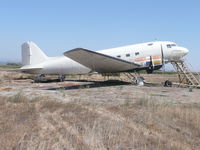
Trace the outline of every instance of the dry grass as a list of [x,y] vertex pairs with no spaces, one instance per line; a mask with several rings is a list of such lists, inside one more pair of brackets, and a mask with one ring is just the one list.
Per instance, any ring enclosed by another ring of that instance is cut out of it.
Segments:
[[2,71],[0,75],[1,80],[0,81],[8,80],[12,80],[27,79],[31,79],[35,77],[35,75],[31,74],[15,73],[17,72],[11,71],[6,71],[8,72]]
[[[139,140],[145,142],[144,138],[152,142],[151,146],[153,145],[155,146],[153,149],[198,149],[200,148],[200,109],[199,105],[174,105],[170,103],[158,103],[154,101],[142,99],[137,102],[136,104],[132,104],[127,107],[127,105],[120,107],[111,107],[108,109],[115,112],[113,113],[117,113],[128,121],[128,122],[133,123],[138,126],[139,132],[144,133],[145,136]],[[148,147],[147,149],[151,149],[153,147]],[[149,143],[147,141],[147,146]]]
[[37,115],[34,104],[26,103],[11,103],[1,99],[0,112],[0,142],[1,140],[0,145],[1,149],[7,150],[11,149],[15,149],[17,145],[20,138],[25,134],[29,134],[32,132],[36,132],[37,126],[38,125],[37,120]]
[[4,83],[3,82],[3,79],[0,78],[0,84]]
[[186,104],[188,105],[167,103],[154,101],[153,99],[140,99],[134,103],[129,98],[124,104],[94,105],[91,103],[71,102],[67,103],[56,101],[43,101],[37,100],[33,102],[22,94],[19,93],[7,100],[1,98],[0,103],[0,147],[3,149],[76,149],[89,149],[93,150],[97,149],[106,150],[125,150],[134,149],[143,150],[147,149],[178,150],[200,149],[200,106],[198,105]]
[[[35,149],[42,149],[91,150],[128,150],[132,149],[141,150],[157,149],[166,150],[187,150],[200,149],[200,106],[196,98],[199,95],[195,88],[192,93],[182,89],[159,88],[154,89],[150,87],[139,87],[126,85],[93,88],[80,86],[80,89],[67,90],[63,87],[76,84],[68,83],[31,84],[33,83],[15,81],[12,79],[23,78],[18,74],[0,74],[1,79],[4,83],[1,88],[0,103],[0,149],[8,150],[13,149],[21,150],[26,149],[34,150]],[[43,90],[53,86],[59,87],[54,91]],[[22,91],[11,97],[7,98],[8,95]],[[97,81],[103,79],[98,74]],[[152,76],[153,79],[157,81],[157,76]],[[46,96],[44,97],[36,97],[38,96]],[[163,77],[158,80],[161,81]]]
[[29,98],[25,96],[20,92],[15,95],[8,98],[7,101],[13,103],[31,103],[40,101],[41,99],[44,100],[46,99],[42,97],[39,97]]

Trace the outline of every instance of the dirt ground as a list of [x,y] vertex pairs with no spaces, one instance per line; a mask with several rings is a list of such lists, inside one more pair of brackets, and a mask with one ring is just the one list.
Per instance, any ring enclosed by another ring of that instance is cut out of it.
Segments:
[[156,149],[193,150],[200,149],[200,89],[192,89],[172,87],[171,88],[163,87],[161,83],[167,79],[173,81],[177,81],[176,75],[158,75],[160,74],[143,75],[148,83],[152,82],[143,86],[138,86],[130,84],[124,76],[116,77],[112,77],[108,80],[99,75],[85,76],[73,76],[66,78],[65,82],[56,82],[53,80],[46,83],[34,83],[28,78],[33,76],[14,72],[9,72],[5,70],[0,70],[0,149],[56,149],[77,150],[81,149],[88,150],[130,150],[134,149],[139,150],[150,149],[154,150]]

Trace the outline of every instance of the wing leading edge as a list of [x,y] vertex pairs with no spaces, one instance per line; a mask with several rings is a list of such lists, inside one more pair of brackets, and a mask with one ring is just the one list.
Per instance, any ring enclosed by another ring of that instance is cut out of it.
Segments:
[[134,69],[140,66],[141,65],[131,62],[127,61],[114,57],[100,53],[85,49],[81,48],[76,48],[65,52],[64,55],[85,66],[89,68],[93,71],[95,71],[101,73],[109,73],[126,71]]

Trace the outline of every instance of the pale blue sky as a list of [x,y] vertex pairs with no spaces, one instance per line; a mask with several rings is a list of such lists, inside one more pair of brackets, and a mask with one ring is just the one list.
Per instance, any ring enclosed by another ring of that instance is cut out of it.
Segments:
[[189,49],[190,51],[188,58],[196,70],[200,70],[199,60],[200,54],[200,1],[196,0],[0,0],[0,61],[11,60],[21,60],[21,44],[26,41],[33,41],[49,56],[58,56],[62,55],[64,51],[78,47],[84,47],[92,50],[96,50],[121,46],[143,42],[147,42],[156,40],[164,40],[173,41],[180,45]]

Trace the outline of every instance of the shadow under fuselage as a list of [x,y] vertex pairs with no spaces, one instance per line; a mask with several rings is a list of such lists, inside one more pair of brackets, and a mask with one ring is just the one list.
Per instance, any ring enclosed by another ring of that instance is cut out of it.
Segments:
[[130,82],[126,82],[117,80],[113,80],[101,81],[96,81],[80,80],[67,80],[65,81],[70,81],[85,82],[90,82],[90,83],[78,85],[66,86],[66,87],[50,88],[45,89],[48,90],[60,90],[58,89],[66,90],[81,89],[93,88],[100,87],[118,86],[124,85],[128,85],[132,84]]

